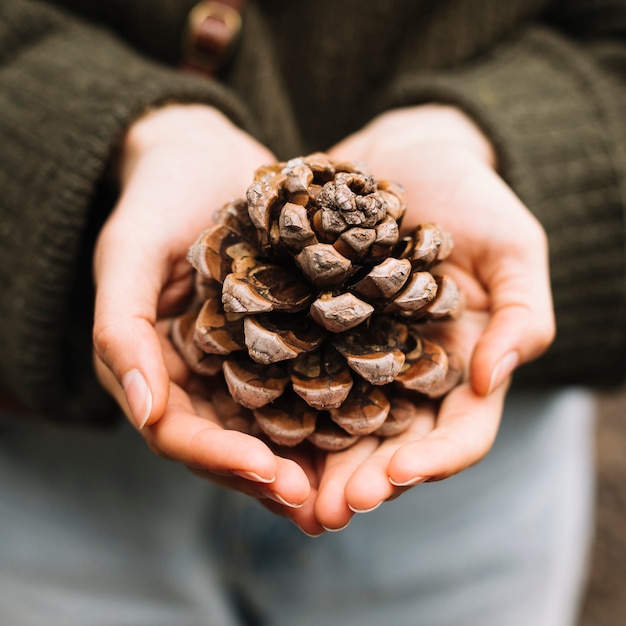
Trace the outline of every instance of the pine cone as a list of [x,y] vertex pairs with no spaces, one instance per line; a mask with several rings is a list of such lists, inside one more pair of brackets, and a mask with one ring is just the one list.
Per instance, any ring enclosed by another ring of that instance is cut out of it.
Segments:
[[452,246],[451,236],[434,224],[422,224],[408,237],[400,237],[399,226],[406,207],[400,185],[374,179],[360,163],[334,162],[324,154],[317,154],[259,168],[245,198],[227,204],[215,214],[216,225],[204,231],[190,249],[188,258],[196,271],[196,297],[189,311],[174,321],[172,339],[193,371],[210,376],[214,405],[226,426],[254,433],[259,429],[278,444],[292,446],[307,439],[323,449],[344,449],[365,435],[392,436],[409,426],[422,399],[442,396],[460,381],[462,367],[457,357],[422,336],[420,329],[432,320],[449,319],[459,312],[462,298],[454,281],[448,276],[431,274],[430,268],[448,256]]

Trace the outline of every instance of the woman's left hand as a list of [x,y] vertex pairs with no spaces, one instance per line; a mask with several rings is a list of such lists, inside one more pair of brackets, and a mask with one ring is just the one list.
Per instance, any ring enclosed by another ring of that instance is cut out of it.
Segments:
[[369,511],[419,482],[438,480],[464,470],[486,456],[495,440],[511,375],[515,367],[540,355],[554,339],[554,325],[548,268],[547,239],[539,223],[496,172],[492,147],[477,127],[460,111],[448,106],[426,105],[385,113],[332,149],[330,155],[340,160],[363,160],[377,179],[393,180],[404,186],[409,209],[402,224],[408,230],[420,223],[435,222],[452,234],[455,245],[452,255],[440,268],[454,278],[465,294],[465,311],[457,321],[430,325],[425,332],[438,334],[438,341],[465,360],[468,376],[439,403],[425,402],[417,419],[406,433],[383,440],[370,435],[343,452],[317,453],[306,463],[300,458],[299,463],[307,472],[313,489],[307,502],[317,521],[318,527],[307,517],[305,530],[309,533],[344,527],[355,512]]

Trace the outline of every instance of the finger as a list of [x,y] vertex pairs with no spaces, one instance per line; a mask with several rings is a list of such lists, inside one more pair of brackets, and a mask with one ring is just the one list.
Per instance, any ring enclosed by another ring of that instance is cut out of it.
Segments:
[[[248,486],[246,493],[258,498],[270,500],[278,504],[286,510],[300,508],[308,498],[311,490],[311,478],[314,478],[312,465],[306,455],[300,454],[291,458],[275,455],[276,469],[274,481],[260,481],[257,475],[248,476],[249,479],[263,484]],[[190,385],[200,390],[190,398],[194,411],[197,415],[214,424],[221,430],[221,423],[212,403],[203,398],[210,390],[206,387],[207,381],[196,379]],[[237,476],[241,476],[242,472],[237,472]],[[286,511],[281,514],[286,515]]]
[[302,507],[287,512],[288,516],[295,525],[304,533],[311,537],[317,537],[323,534],[326,530],[317,518],[316,511],[318,492],[316,489],[312,489],[307,499],[304,503]]
[[280,457],[276,457],[276,462],[277,466],[275,479],[271,484],[267,484],[260,492],[260,497],[271,500],[288,509],[297,509],[303,506],[311,491],[308,479],[300,466],[291,460]]
[[210,482],[220,487],[238,492],[251,497],[260,498],[260,491],[263,487],[263,483],[261,483],[231,475],[230,473],[220,474],[200,468],[191,466],[187,466],[190,472],[202,479]]
[[326,452],[313,446],[305,441],[294,447],[278,446],[274,448],[281,457],[290,459],[300,466],[307,476],[311,486],[316,489],[319,487],[320,477],[323,470],[323,466]]
[[326,459],[320,484],[315,508],[316,516],[320,523],[326,530],[337,531],[343,529],[349,522],[354,512],[350,509],[346,500],[345,489],[348,481],[356,469],[375,451],[379,444],[378,437],[365,437],[346,450],[328,454]]
[[400,435],[384,439],[374,453],[358,466],[348,481],[345,491],[346,500],[350,509],[356,513],[364,513],[374,510],[385,501],[398,495],[407,489],[395,486],[389,481],[388,469],[390,460],[396,452],[406,444],[420,440],[432,431],[435,425],[435,415],[433,407],[424,405],[419,411],[408,429]]
[[224,430],[218,423],[218,419],[213,412],[210,416],[199,416],[186,393],[173,383],[170,390],[168,406],[161,419],[154,424],[143,429],[142,434],[153,451],[160,456],[197,468],[220,474],[229,473],[261,482],[270,483],[276,479],[277,463],[275,455],[260,439],[237,431]]
[[315,511],[316,491],[313,489],[309,496],[303,505],[295,509],[285,507],[272,500],[266,499],[260,499],[259,501],[262,506],[274,514],[290,519],[302,532],[311,537],[318,537],[325,533],[325,528],[318,522],[315,516]]
[[320,536],[325,530],[316,517],[315,509],[318,493],[318,488],[323,467],[324,452],[305,444],[301,444],[295,448],[280,448],[280,452],[300,466],[307,476],[310,486],[310,493],[302,505],[296,508],[290,508],[282,507],[274,501],[263,500],[262,504],[269,510],[276,512],[289,518],[303,532],[312,537]]
[[198,476],[222,487],[240,492],[246,495],[262,500],[264,504],[271,504],[273,512],[289,518],[294,510],[302,508],[308,500],[311,490],[303,487],[303,483],[292,480],[293,476],[299,476],[298,466],[294,467],[290,461],[277,457],[277,468],[275,480],[270,483],[251,478],[247,479],[234,474],[232,469],[225,474],[217,471],[195,466],[188,466],[191,472]]
[[541,247],[538,243],[532,250],[533,259],[515,257],[501,260],[498,269],[488,282],[491,300],[491,314],[486,328],[475,348],[470,365],[471,379],[475,392],[485,395],[492,392],[510,375],[517,366],[535,358],[545,351],[554,338],[555,326],[549,277],[547,254],[542,254]]
[[170,334],[172,319],[158,320],[155,327],[159,339],[164,361],[166,365],[170,380],[179,386],[189,390],[193,384],[193,375],[181,354],[175,347],[170,338]]
[[430,480],[442,479],[462,471],[481,460],[488,452],[493,444],[499,427],[507,385],[503,384],[488,396],[481,396],[475,393],[469,384],[465,383],[454,389],[443,401],[438,412],[436,428],[420,440],[406,444],[395,452],[389,463],[388,470],[389,479],[392,484],[403,487]]
[[[165,271],[163,259],[155,258],[155,253],[138,245],[136,233],[121,232],[117,229],[110,231],[99,244],[94,266],[97,286],[93,335],[94,347],[100,359],[113,374],[117,382],[124,390],[125,400],[122,405],[138,428],[154,423],[164,411],[168,400],[169,379],[159,339],[155,329],[157,303]],[[120,396],[111,386],[112,382],[109,378],[107,388],[116,397]]]
[[196,414],[195,407],[182,389],[172,384],[169,404],[162,418],[153,425],[144,427],[143,435],[153,451],[161,456],[216,475],[229,475],[264,484],[260,489],[265,497],[270,497],[287,506],[300,506],[309,495],[310,486],[305,472],[293,461],[276,456],[261,439],[233,430],[225,430],[219,425],[217,417],[206,402],[195,400],[202,405],[202,417]]

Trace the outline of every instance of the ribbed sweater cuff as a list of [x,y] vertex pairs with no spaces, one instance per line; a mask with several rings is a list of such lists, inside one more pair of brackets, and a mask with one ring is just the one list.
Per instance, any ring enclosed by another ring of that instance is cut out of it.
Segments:
[[[626,95],[618,93],[619,86],[583,50],[546,29],[536,28],[461,70],[418,78],[405,77],[394,85],[390,94],[390,106],[404,106],[426,102],[439,102],[457,105],[474,118],[491,140],[497,152],[500,173],[542,223],[550,240],[552,282],[557,320],[557,341],[544,357],[521,373],[521,378],[538,382],[549,372],[550,381],[611,383],[609,355],[620,354],[616,347],[625,345],[626,244],[624,240],[626,161],[626,125],[618,106]],[[620,311],[621,315],[609,318],[606,311]]]
[[[72,353],[73,317],[68,305],[78,270],[77,265],[92,198],[114,147],[131,121],[149,107],[169,101],[192,101],[215,105],[241,126],[251,128],[244,109],[234,97],[216,83],[153,64],[97,28],[88,27],[42,4],[31,2],[9,2],[0,9],[0,127],[4,143],[0,156],[0,174],[3,180],[2,219],[6,226],[0,234],[0,283],[3,288],[3,301],[0,305],[0,378],[38,411],[63,420],[97,420],[104,407],[102,396],[94,395],[95,382],[84,361],[75,369],[76,357]],[[87,328],[81,339],[88,353],[91,338]]]

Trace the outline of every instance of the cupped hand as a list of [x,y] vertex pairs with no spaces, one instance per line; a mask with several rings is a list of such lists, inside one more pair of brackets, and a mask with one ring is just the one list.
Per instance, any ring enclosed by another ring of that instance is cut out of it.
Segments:
[[[310,463],[309,474],[314,493],[314,515],[320,529],[338,530],[346,526],[355,513],[364,513],[375,509],[384,502],[396,498],[411,487],[422,482],[440,480],[462,471],[481,460],[489,451],[497,434],[508,384],[508,378],[487,396],[478,395],[468,380],[463,381],[442,399],[425,399],[417,404],[417,416],[406,431],[394,437],[382,438],[371,436],[362,439],[345,451],[325,453],[318,450],[315,462]],[[428,338],[464,359],[468,359],[476,342],[486,327],[488,316],[485,312],[468,310],[457,320],[440,324],[425,331]],[[306,519],[308,533],[315,533],[315,525]]]
[[404,230],[410,230],[420,223],[437,222],[453,235],[454,249],[449,268],[451,274],[460,281],[471,301],[471,307],[488,312],[488,322],[472,353],[470,368],[471,381],[475,392],[485,395],[497,387],[516,367],[539,356],[553,340],[555,330],[548,267],[547,239],[540,224],[496,172],[494,150],[477,126],[458,109],[442,105],[426,105],[389,112],[378,117],[362,130],[344,140],[330,152],[336,157],[358,159],[366,163],[377,178],[394,180],[404,186],[408,209],[403,224]]
[[437,333],[442,344],[462,357],[467,365],[467,378],[438,404],[425,402],[413,426],[401,435],[384,440],[373,437],[364,438],[348,450],[324,455],[317,461],[315,514],[320,525],[333,530],[345,526],[355,512],[369,511],[419,482],[437,480],[459,472],[481,460],[489,451],[497,434],[508,383],[515,367],[540,355],[553,340],[554,330],[546,238],[541,226],[495,171],[495,154],[482,132],[460,111],[448,106],[428,105],[385,113],[329,151],[334,158],[364,161],[376,178],[392,180],[404,185],[408,208],[402,227],[408,231],[420,223],[434,222],[444,227],[454,237],[454,251],[441,270],[453,276],[464,292],[467,306],[460,319],[450,324],[432,325],[426,332]]
[[118,164],[121,192],[119,201],[100,233],[94,256],[96,291],[94,338],[96,368],[102,384],[111,393],[156,454],[188,465],[193,471],[220,484],[253,495],[299,506],[309,495],[309,480],[297,463],[278,456],[257,438],[222,428],[212,408],[193,384],[194,379],[170,343],[168,319],[183,308],[192,289],[192,270],[186,259],[187,249],[201,231],[211,225],[214,211],[226,202],[245,193],[252,172],[262,164],[273,161],[273,155],[218,112],[201,105],[169,105],[146,114],[131,126],[124,139]]

